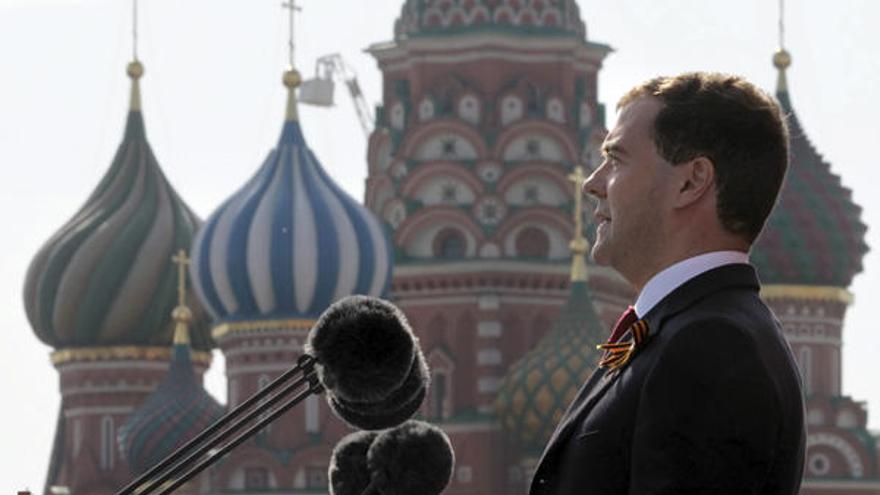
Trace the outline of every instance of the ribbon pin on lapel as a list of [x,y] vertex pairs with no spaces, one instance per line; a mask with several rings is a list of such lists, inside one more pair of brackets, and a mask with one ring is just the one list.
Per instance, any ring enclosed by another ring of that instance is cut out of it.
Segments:
[[632,340],[621,342],[608,343],[597,345],[597,349],[606,351],[599,363],[599,367],[606,367],[612,370],[618,369],[631,360],[633,356],[644,343],[648,337],[649,331],[647,323],[643,320],[637,320],[629,329],[632,335]]

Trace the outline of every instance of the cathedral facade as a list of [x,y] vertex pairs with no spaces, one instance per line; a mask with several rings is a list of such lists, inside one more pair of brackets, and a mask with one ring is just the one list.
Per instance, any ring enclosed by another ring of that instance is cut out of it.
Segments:
[[[598,166],[607,115],[597,97],[601,66],[611,47],[590,39],[575,0],[406,0],[395,23],[394,40],[368,47],[383,76],[382,97],[366,152],[366,189],[363,205],[343,193],[304,142],[296,109],[297,72],[285,73],[289,101],[278,142],[249,180],[202,223],[169,185],[148,144],[140,108],[140,63],[131,64],[132,98],[123,141],[104,179],[82,208],[36,255],[26,277],[25,306],[36,336],[55,349],[51,358],[59,373],[62,398],[45,493],[110,494],[193,435],[200,426],[247,399],[293,365],[315,320],[330,303],[350,293],[388,297],[404,311],[418,336],[430,368],[431,385],[419,417],[440,426],[452,440],[457,462],[447,495],[524,494],[540,451],[577,389],[597,363],[594,348],[635,294],[612,269],[588,265],[585,274],[572,275],[572,259],[579,257],[580,209],[571,175]],[[847,290],[867,250],[859,208],[807,138],[794,112],[785,75],[791,57],[781,51],[773,60],[780,74],[775,96],[790,117],[792,163],[780,200],[751,256],[764,285],[762,296],[777,314],[800,367],[806,391],[808,434],[804,494],[880,494],[877,440],[867,429],[867,409],[841,389],[843,321],[852,296]],[[315,395],[184,487],[184,493],[327,493],[327,469],[332,448],[350,429]],[[186,367],[198,383],[215,348],[226,358],[228,404],[221,406],[203,391],[174,392],[162,384]],[[180,248],[190,253],[192,288],[186,298],[192,311],[187,346],[174,337],[175,282],[171,258]],[[156,405],[185,399],[186,406],[171,410]]]

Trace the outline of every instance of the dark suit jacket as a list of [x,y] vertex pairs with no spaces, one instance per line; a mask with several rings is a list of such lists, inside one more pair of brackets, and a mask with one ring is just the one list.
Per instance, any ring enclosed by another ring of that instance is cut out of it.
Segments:
[[752,266],[742,264],[721,266],[697,276],[672,292],[644,316],[649,326],[649,339],[625,366],[615,371],[597,369],[581,389],[552,436],[538,464],[530,490],[530,495],[675,494],[797,494],[801,482],[805,446],[804,407],[801,382],[792,354],[775,317],[759,298],[759,282]]

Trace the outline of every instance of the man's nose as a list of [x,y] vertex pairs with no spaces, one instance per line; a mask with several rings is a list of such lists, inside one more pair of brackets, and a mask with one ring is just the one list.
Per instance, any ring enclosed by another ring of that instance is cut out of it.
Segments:
[[582,193],[588,196],[594,196],[598,198],[604,198],[605,194],[604,179],[601,173],[604,167],[600,166],[585,180],[582,186]]

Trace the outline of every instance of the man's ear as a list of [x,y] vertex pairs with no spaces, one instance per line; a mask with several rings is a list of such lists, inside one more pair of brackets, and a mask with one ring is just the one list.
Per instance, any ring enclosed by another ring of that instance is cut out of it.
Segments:
[[715,177],[715,170],[714,163],[708,158],[703,156],[699,156],[689,161],[676,165],[675,168],[678,169],[679,187],[675,200],[675,207],[686,207],[699,201],[705,197],[707,193],[714,191]]

